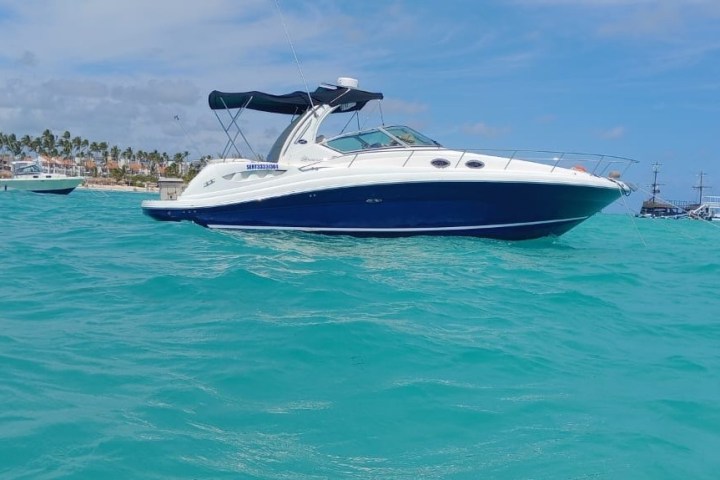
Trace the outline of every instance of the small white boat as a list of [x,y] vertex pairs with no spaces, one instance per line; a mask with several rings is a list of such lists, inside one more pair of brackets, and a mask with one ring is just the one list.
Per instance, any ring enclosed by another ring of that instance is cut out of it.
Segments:
[[[618,163],[625,168],[636,161],[612,156],[542,152],[544,162],[536,161],[538,152],[510,151],[503,155],[488,151],[450,149],[407,126],[384,126],[325,135],[319,126],[332,114],[357,114],[368,102],[382,99],[384,94],[360,90],[355,79],[340,78],[337,85],[323,85],[313,92],[299,91],[280,96],[256,91],[235,93],[212,92],[208,98],[211,110],[229,111],[227,125],[218,117],[229,139],[223,157],[209,162],[176,199],[161,195],[161,200],[147,200],[142,203],[144,213],[157,220],[172,221],[188,220],[209,228],[252,230],[286,230],[362,236],[464,235],[506,239],[528,239],[565,233],[633,189],[619,179]],[[234,142],[240,134],[247,141],[236,120],[246,109],[294,116],[263,160],[242,157]],[[241,157],[228,158],[231,146]]]
[[720,196],[702,196],[702,204],[689,212],[689,216],[694,219],[698,219],[712,221],[720,221]]
[[11,178],[0,178],[0,191],[15,190],[31,191],[36,193],[59,194],[69,194],[85,180],[84,177],[70,176],[63,174],[45,172],[38,161],[23,160],[11,162]]

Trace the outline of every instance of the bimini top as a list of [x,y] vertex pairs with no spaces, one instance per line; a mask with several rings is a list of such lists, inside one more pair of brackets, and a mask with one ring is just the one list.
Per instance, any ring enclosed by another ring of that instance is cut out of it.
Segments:
[[333,106],[341,105],[334,113],[349,112],[362,109],[368,101],[383,99],[383,94],[360,90],[353,88],[322,86],[311,92],[297,91],[283,95],[274,95],[257,91],[233,93],[227,93],[216,91],[211,92],[209,96],[209,105],[212,110],[239,108],[245,107],[249,109],[273,113],[290,114],[294,115],[301,114],[311,108],[311,104],[308,94],[312,99],[312,105],[318,105],[323,104]]

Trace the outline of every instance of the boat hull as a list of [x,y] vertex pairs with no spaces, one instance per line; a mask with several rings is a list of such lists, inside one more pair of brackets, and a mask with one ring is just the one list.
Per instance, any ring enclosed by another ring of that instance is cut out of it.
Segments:
[[184,208],[181,202],[167,201],[147,202],[143,204],[144,213],[158,220],[169,221],[189,220],[209,228],[258,230],[273,229],[308,231],[329,234],[344,234],[362,236],[458,235],[518,240],[563,234],[617,199],[621,194],[621,189],[579,185],[516,182],[417,182],[346,187],[292,194],[259,200],[224,205]]
[[81,177],[68,177],[66,178],[26,179],[11,178],[13,179],[0,179],[0,191],[14,190],[27,191],[37,193],[66,195],[70,193],[85,180]]

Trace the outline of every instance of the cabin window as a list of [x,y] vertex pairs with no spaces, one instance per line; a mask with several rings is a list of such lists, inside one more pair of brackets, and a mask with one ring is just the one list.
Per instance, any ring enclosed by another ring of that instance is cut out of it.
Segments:
[[483,162],[479,160],[469,160],[465,162],[465,164],[468,168],[475,169],[479,169],[484,167],[485,166],[484,162]]

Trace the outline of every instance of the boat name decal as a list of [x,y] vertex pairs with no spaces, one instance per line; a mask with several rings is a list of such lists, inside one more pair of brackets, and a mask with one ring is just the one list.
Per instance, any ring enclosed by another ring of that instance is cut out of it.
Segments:
[[246,165],[246,170],[277,170],[279,169],[277,164],[265,163],[251,163]]

